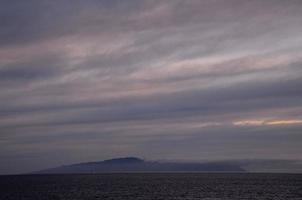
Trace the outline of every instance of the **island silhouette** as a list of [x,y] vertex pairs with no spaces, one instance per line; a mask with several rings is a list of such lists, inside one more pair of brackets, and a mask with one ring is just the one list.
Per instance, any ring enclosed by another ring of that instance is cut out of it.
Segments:
[[68,165],[65,165],[53,168],[32,172],[35,174],[66,174],[89,173],[93,173],[116,172],[178,172],[244,172],[245,170],[237,164],[228,163],[224,162],[208,162],[204,163],[192,162],[168,162],[150,161],[135,157],[125,157],[121,158],[116,158],[107,160],[92,162],[86,162]]

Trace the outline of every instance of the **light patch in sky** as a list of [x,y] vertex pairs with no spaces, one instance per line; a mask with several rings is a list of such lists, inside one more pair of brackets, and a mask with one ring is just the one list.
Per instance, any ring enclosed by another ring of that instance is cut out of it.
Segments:
[[283,120],[279,119],[281,120],[248,120],[236,121],[232,123],[236,126],[252,126],[269,125],[285,125],[298,124],[302,124],[302,120],[297,119]]

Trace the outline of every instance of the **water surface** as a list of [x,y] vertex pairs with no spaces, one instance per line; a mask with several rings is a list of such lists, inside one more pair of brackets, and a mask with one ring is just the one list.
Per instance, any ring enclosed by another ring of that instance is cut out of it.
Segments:
[[0,176],[0,200],[72,200],[113,199],[117,200],[122,199],[130,199],[155,200],[159,199],[168,200],[173,199],[177,200],[181,199],[190,200],[196,199],[219,200],[242,200],[246,199],[273,200],[302,200],[302,174],[248,174],[246,173],[238,174],[216,173],[218,174],[208,173],[132,173],[128,174],[102,174],[80,175],[30,175],[8,176]]

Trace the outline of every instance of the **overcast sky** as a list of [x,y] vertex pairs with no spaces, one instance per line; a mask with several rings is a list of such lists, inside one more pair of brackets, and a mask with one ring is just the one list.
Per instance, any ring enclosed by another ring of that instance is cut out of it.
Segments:
[[0,174],[25,172],[65,164],[124,156],[136,156],[153,160],[214,160],[237,159],[302,159],[302,2],[298,0],[214,0],[194,1],[166,0],[162,1],[142,0],[69,0],[0,0]]

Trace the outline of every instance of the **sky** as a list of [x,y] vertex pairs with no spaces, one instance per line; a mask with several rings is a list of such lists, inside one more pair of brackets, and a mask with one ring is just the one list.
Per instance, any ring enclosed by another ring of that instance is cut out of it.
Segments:
[[21,173],[65,164],[127,156],[135,156],[152,160],[197,160],[260,159],[277,159],[302,160],[302,2],[298,0],[215,0],[193,1],[169,0],[40,0],[0,0],[0,174]]

